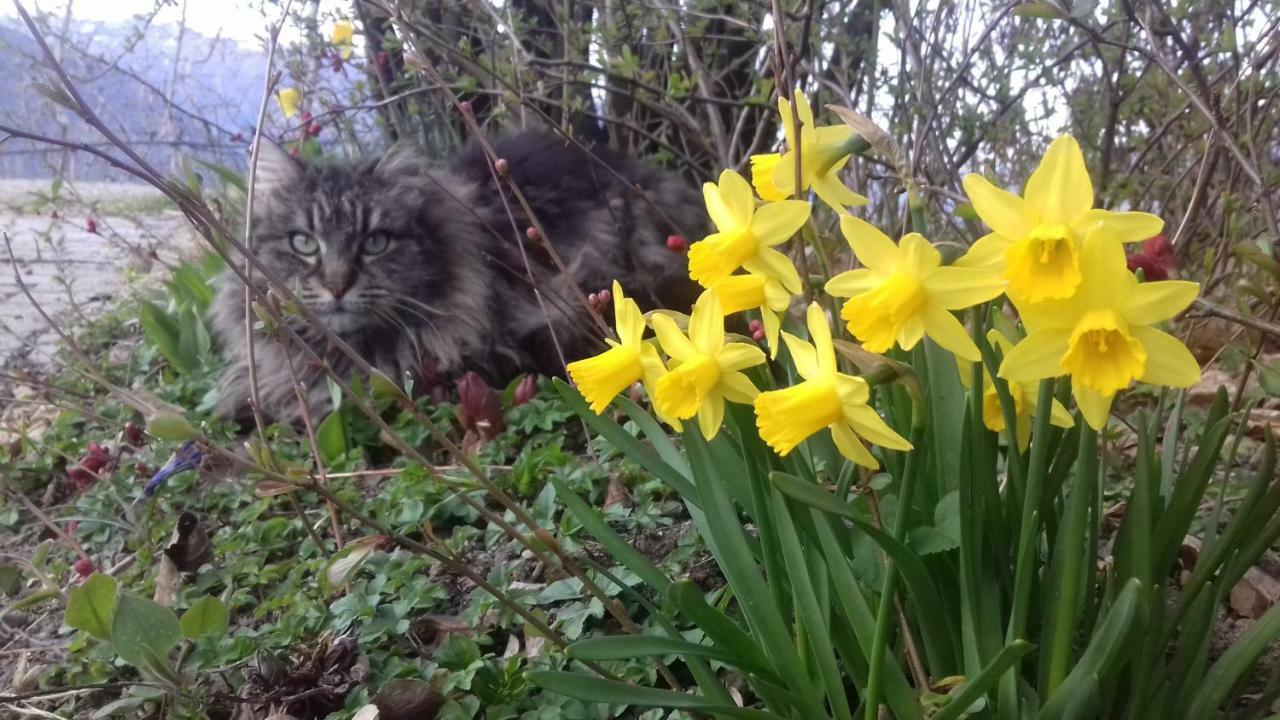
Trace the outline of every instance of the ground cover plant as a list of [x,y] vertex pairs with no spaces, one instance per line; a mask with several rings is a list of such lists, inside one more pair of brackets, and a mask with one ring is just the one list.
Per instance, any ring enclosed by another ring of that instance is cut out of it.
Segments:
[[[38,93],[103,141],[68,141],[0,124],[5,138],[69,145],[157,187],[201,235],[203,245],[103,315],[56,328],[58,372],[8,368],[0,584],[5,670],[0,709],[23,717],[750,718],[1260,718],[1273,716],[1280,691],[1274,543],[1280,538],[1275,460],[1276,330],[1276,20],[1252,4],[1206,11],[1141,4],[1112,9],[1045,2],[912,9],[906,2],[629,8],[514,3],[506,15],[423,3],[358,2],[323,19],[272,6],[270,15],[308,28],[298,46],[277,46],[279,23],[268,31],[264,91],[251,141],[270,117],[297,155],[320,156],[344,139],[417,137],[436,150],[534,114],[576,143],[596,139],[664,161],[701,183],[712,235],[668,238],[672,258],[706,289],[690,312],[639,312],[626,287],[584,288],[584,299],[612,329],[607,351],[568,363],[565,379],[522,377],[493,389],[473,374],[430,390],[375,373],[329,374],[330,412],[295,425],[259,425],[246,434],[210,416],[220,360],[206,318],[214,277],[245,250],[244,207],[255,172],[207,160],[169,172],[130,146],[48,44],[56,30],[16,4],[44,71]],[[288,287],[251,297],[246,320],[285,337],[297,305]],[[1071,118],[1034,110],[1061,64]],[[60,179],[27,201],[42,212],[78,214]],[[339,90],[316,77],[317,68],[361,77]],[[1007,31],[1015,52],[979,52]],[[15,259],[15,289],[30,292]]]

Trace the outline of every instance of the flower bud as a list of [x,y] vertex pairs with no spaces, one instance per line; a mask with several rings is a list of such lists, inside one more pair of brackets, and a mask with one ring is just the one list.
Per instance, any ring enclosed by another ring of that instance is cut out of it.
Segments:
[[88,233],[94,234],[98,234],[98,231],[96,221],[93,217],[89,217],[86,221],[86,229]]
[[673,252],[684,252],[687,248],[687,243],[684,237],[674,234],[668,236],[666,240],[666,245],[667,249]]
[[506,178],[509,174],[509,170],[510,170],[508,161],[504,158],[497,158],[494,163],[494,169],[500,178]]
[[86,578],[94,573],[96,568],[92,560],[81,556],[73,565],[73,569],[81,579]]
[[513,393],[512,406],[517,407],[527,403],[537,395],[537,386],[536,377],[532,374],[527,374],[520,382]]
[[125,424],[124,433],[127,440],[133,447],[138,448],[142,447],[145,443],[146,438],[140,427],[135,423],[131,421]]

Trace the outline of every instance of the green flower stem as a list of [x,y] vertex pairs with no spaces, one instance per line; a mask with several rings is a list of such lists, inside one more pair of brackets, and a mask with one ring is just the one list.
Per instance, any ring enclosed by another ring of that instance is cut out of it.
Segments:
[[[896,590],[897,574],[894,561],[887,557],[884,578],[877,611],[875,631],[869,661],[869,671],[865,702],[865,720],[877,720],[879,711],[881,686],[883,681],[886,649],[890,639],[890,626],[893,613],[893,601]],[[905,539],[908,514],[920,470],[925,426],[925,418],[923,412],[914,412],[910,440],[915,450],[906,453],[906,461],[899,494],[897,511],[891,536],[900,542]]]
[[1098,480],[1099,464],[1097,432],[1079,417],[1081,428],[1076,465],[1075,484],[1066,509],[1057,543],[1048,601],[1048,613],[1043,645],[1049,658],[1043,697],[1051,697],[1066,678],[1070,663],[1073,638],[1078,621],[1081,573],[1087,556],[1085,538],[1089,514]]
[[[1039,547],[1041,498],[1045,481],[1049,442],[1050,419],[1055,381],[1049,380],[1039,382],[1037,409],[1034,421],[1029,465],[1025,488],[1019,532],[1010,618],[1006,634],[1006,644],[1025,639],[1025,630],[1036,566],[1035,559]],[[999,709],[1001,718],[1017,717],[1016,664],[1012,672],[1002,677]]]

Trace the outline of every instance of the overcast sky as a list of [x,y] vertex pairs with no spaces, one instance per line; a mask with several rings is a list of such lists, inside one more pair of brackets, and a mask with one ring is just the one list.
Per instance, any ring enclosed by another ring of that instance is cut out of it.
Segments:
[[[37,8],[61,17],[70,1],[74,18],[91,22],[126,22],[138,15],[149,15],[157,6],[161,7],[153,24],[176,24],[182,16],[184,2],[188,28],[210,37],[221,34],[248,48],[262,48],[267,25],[278,19],[279,6],[274,4],[266,9],[268,15],[264,17],[261,0],[23,0],[29,12],[34,12]],[[337,0],[321,0],[322,17],[330,16],[345,4]],[[8,19],[17,16],[11,2],[0,2],[0,17]],[[296,28],[286,26],[282,32],[282,41],[287,43],[299,37]]]

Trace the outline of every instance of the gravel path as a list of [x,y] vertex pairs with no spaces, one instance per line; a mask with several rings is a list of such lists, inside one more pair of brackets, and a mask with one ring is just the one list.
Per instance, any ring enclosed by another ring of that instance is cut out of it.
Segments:
[[[62,323],[71,324],[92,315],[128,293],[134,282],[146,280],[194,246],[196,237],[184,218],[152,187],[133,184],[85,183],[60,187],[57,198],[50,200],[52,185],[48,181],[0,180],[0,231],[8,235],[21,277],[43,309]],[[0,271],[0,366],[27,363],[46,366],[57,340],[15,282],[9,254],[0,249],[4,261]]]

